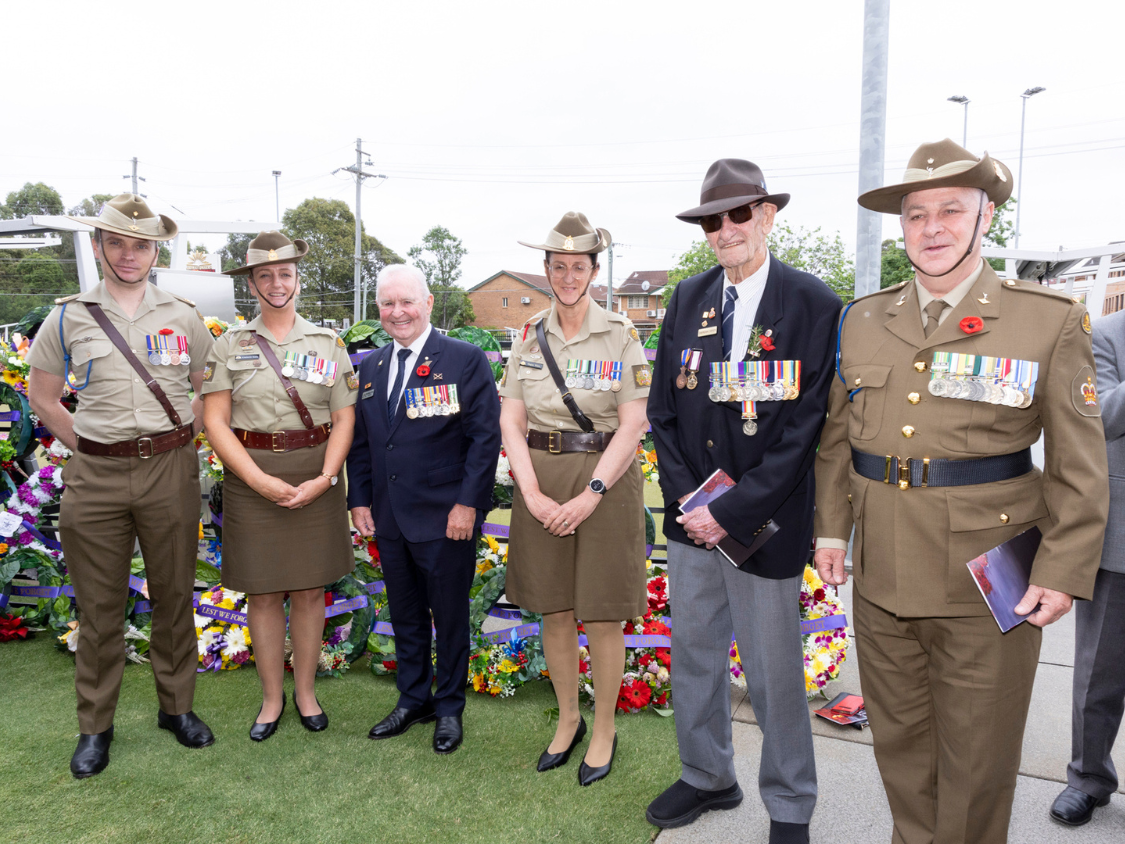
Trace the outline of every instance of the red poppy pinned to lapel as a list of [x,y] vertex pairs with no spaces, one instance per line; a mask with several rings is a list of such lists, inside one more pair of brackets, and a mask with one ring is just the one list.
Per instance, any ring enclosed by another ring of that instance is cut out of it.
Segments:
[[978,317],[965,317],[960,321],[959,326],[964,333],[969,334],[974,334],[980,332],[983,328],[983,320]]
[[418,377],[424,378],[430,375],[431,370],[429,365],[431,361],[428,357],[416,368],[416,373]]

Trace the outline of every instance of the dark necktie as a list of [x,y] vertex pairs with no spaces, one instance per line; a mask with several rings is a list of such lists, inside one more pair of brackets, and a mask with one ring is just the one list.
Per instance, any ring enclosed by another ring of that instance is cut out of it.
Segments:
[[398,366],[396,375],[388,401],[388,424],[393,423],[401,396],[402,386],[403,388],[406,361],[412,352],[409,348],[403,348],[398,353]]
[[728,359],[732,348],[735,311],[738,294],[736,287],[732,285],[727,289],[722,314],[722,330],[723,356],[724,360]]
[[930,302],[923,310],[926,316],[926,323],[924,329],[924,337],[929,338],[939,325],[940,316],[948,305],[944,300],[938,299]]

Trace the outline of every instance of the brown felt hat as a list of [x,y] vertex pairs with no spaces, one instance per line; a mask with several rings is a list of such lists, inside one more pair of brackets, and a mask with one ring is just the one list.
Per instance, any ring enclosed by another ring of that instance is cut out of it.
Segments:
[[178,227],[170,217],[153,213],[143,198],[138,195],[129,193],[119,195],[105,203],[98,217],[69,216],[69,218],[101,230],[112,232],[139,239],[154,241],[165,241],[173,239],[177,235]]
[[310,251],[307,242],[301,239],[291,241],[283,234],[277,231],[266,231],[258,234],[249,244],[246,257],[247,263],[242,267],[226,271],[226,275],[240,275],[250,273],[254,268],[282,263],[294,263],[299,261]]
[[871,190],[857,198],[860,205],[876,212],[901,215],[902,201],[905,196],[915,191],[952,187],[980,188],[997,207],[1011,196],[1013,185],[1012,174],[1007,166],[985,153],[981,159],[948,138],[939,142],[922,144],[911,157],[901,183]]
[[790,197],[788,193],[771,194],[766,187],[765,178],[760,168],[752,162],[739,159],[720,159],[709,167],[703,182],[698,206],[676,215],[678,219],[697,225],[702,217],[727,211],[750,203],[769,202],[780,210],[788,204]]
[[517,241],[522,245],[535,249],[551,252],[569,252],[585,254],[599,253],[609,247],[612,237],[606,229],[596,229],[591,226],[585,215],[579,212],[567,212],[550,232],[542,244],[535,244],[522,241]]

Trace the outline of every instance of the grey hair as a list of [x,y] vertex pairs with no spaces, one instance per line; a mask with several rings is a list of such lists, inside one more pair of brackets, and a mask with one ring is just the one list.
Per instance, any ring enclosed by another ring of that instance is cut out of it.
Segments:
[[416,267],[401,263],[387,264],[377,275],[376,284],[376,302],[380,301],[379,291],[383,283],[392,281],[396,277],[406,277],[414,283],[421,294],[423,300],[431,294],[425,275]]

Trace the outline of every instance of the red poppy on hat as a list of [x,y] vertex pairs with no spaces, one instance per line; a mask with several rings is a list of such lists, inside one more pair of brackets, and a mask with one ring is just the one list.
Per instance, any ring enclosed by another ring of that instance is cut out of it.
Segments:
[[978,317],[965,317],[960,321],[959,326],[964,333],[969,334],[979,333],[983,328],[983,320]]
[[427,377],[430,373],[430,368],[427,364],[422,364],[417,367],[416,372],[418,376],[423,378]]

